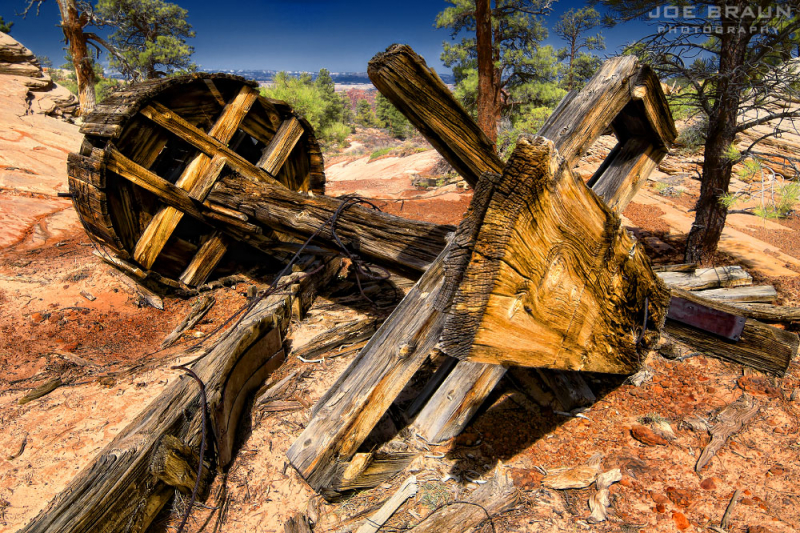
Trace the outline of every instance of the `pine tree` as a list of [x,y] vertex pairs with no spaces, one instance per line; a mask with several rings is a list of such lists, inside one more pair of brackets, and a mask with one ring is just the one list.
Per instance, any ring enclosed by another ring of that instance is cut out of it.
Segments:
[[14,22],[5,22],[2,16],[0,16],[0,32],[8,34],[11,32],[11,29],[14,24]]
[[443,43],[442,62],[452,69],[462,93],[474,85],[473,95],[466,94],[468,105],[474,103],[480,125],[491,139],[496,139],[497,125],[502,115],[513,109],[519,111],[521,106],[532,103],[523,99],[529,92],[524,88],[527,84],[544,81],[537,70],[541,60],[548,56],[555,62],[555,54],[541,53],[540,42],[548,36],[541,17],[551,11],[553,0],[495,0],[493,8],[489,0],[447,0],[450,5],[436,17],[436,28],[449,28],[453,39],[466,34],[458,44]]
[[591,77],[600,65],[600,59],[589,52],[593,50],[605,50],[604,37],[599,33],[592,36],[584,37],[585,33],[601,25],[601,16],[593,7],[586,7],[578,10],[571,9],[564,13],[554,27],[554,32],[567,42],[568,46],[559,52],[560,56],[568,59],[568,66],[566,84],[568,90],[579,88]]

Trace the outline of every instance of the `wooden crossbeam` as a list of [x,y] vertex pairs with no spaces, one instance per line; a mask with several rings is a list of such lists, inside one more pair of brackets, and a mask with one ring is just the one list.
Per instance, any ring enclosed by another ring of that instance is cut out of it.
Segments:
[[213,136],[202,131],[189,123],[158,102],[151,102],[151,104],[142,109],[140,113],[178,136],[208,156],[219,155],[226,157],[229,166],[241,174],[254,179],[270,183],[275,183],[275,177],[270,175],[265,171],[252,164]]
[[257,164],[259,168],[263,169],[271,175],[276,176],[281,168],[288,158],[297,143],[304,133],[302,125],[294,116],[280,123],[281,125],[260,159]]
[[217,225],[220,221],[224,227],[230,226],[242,231],[257,233],[261,231],[260,227],[241,220],[241,214],[237,217],[222,212],[218,209],[200,205],[185,191],[129,159],[112,146],[108,149],[108,156],[106,160],[107,169],[126,179],[132,183],[154,194],[167,205],[210,225]]
[[[143,115],[174,133],[179,132],[164,125],[167,121],[170,125],[176,123],[221,145],[230,141],[242,121],[256,100],[257,94],[252,87],[245,85],[236,96],[224,109],[207,135],[196,128],[162,105],[154,101],[145,109],[150,110],[158,107],[157,111],[141,111]],[[134,259],[146,268],[151,268],[161,251],[183,216],[182,212],[169,205],[159,210],[145,229],[138,241],[134,250]],[[186,190],[194,198],[202,201],[221,172],[229,154],[218,151],[211,153],[200,153],[186,167],[176,183],[177,187]]]
[[616,147],[587,184],[611,209],[620,215],[646,182],[647,178],[667,154],[667,150],[645,138],[633,137]]
[[228,249],[229,239],[219,231],[215,231],[202,245],[179,278],[182,282],[190,286],[195,286],[204,283],[218,264]]

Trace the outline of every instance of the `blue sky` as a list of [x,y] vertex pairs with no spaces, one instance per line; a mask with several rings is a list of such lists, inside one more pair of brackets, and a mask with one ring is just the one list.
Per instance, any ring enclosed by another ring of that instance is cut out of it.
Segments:
[[[365,71],[370,58],[393,43],[409,44],[426,59],[429,65],[441,72],[446,72],[439,58],[443,41],[451,39],[448,30],[434,28],[435,16],[448,5],[441,0],[405,0],[401,2],[384,2],[372,0],[176,0],[178,4],[187,9],[197,35],[191,42],[195,49],[194,61],[206,69],[255,69],[316,71],[323,67],[333,71]],[[25,19],[14,15],[24,8],[25,0],[0,0],[0,14],[7,21],[14,21],[12,35],[38,55],[47,55],[56,66],[63,63],[63,36],[57,25],[59,18],[56,0],[45,0],[38,18],[33,12]],[[648,29],[639,23],[631,23],[609,30],[603,30],[607,45],[606,54],[613,54],[620,46],[644,33]],[[555,6],[554,12],[547,20],[547,26],[551,28],[560,14],[572,7],[583,7],[583,2],[561,0]],[[552,33],[546,43],[559,47],[564,45]]]

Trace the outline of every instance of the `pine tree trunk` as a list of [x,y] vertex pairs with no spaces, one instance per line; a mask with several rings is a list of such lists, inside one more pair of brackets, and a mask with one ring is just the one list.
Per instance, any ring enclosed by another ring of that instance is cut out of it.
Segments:
[[57,0],[62,18],[62,30],[69,46],[69,50],[76,73],[78,87],[81,115],[85,115],[92,111],[96,104],[95,86],[96,80],[91,59],[87,47],[87,42],[83,30],[85,23],[77,8],[75,0]]
[[737,35],[726,34],[722,37],[720,56],[719,79],[717,91],[718,100],[709,118],[709,124],[704,157],[701,193],[696,206],[696,217],[688,237],[685,255],[685,262],[700,262],[709,258],[715,253],[725,224],[728,209],[720,201],[720,197],[727,193],[731,177],[733,164],[726,156],[726,152],[735,139],[738,113],[740,104],[739,83],[741,75],[738,71],[744,63],[749,37]]
[[476,5],[476,29],[478,72],[477,121],[479,126],[494,144],[497,139],[496,98],[494,72],[492,42],[491,0],[477,0]]

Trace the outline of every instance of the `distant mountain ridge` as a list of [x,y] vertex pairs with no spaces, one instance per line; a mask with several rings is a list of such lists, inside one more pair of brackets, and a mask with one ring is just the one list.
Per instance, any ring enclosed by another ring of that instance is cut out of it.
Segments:
[[[200,69],[205,72],[222,72],[237,75],[260,82],[271,82],[275,76],[279,71],[274,70],[252,69]],[[372,84],[366,72],[331,72],[331,77],[336,84]],[[452,74],[448,73],[438,73],[439,75],[446,84],[454,84],[455,80]],[[318,72],[296,71],[286,71],[290,76],[298,77],[306,72],[316,79]]]

